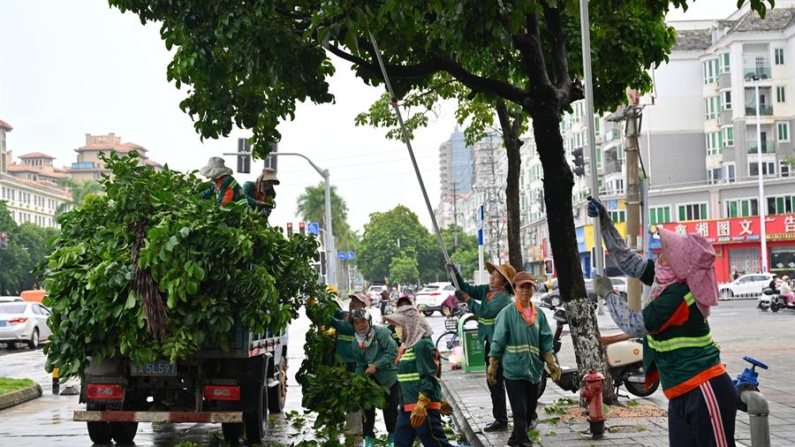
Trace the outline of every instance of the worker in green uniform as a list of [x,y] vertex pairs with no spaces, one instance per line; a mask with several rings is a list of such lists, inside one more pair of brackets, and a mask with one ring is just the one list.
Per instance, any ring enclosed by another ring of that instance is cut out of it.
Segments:
[[258,211],[267,219],[275,207],[275,199],[276,195],[275,186],[280,184],[275,169],[265,167],[255,182],[245,182],[243,186],[243,191],[249,206]]
[[214,182],[214,185],[201,193],[201,196],[207,199],[214,199],[220,207],[232,202],[242,202],[245,197],[242,189],[232,175],[233,172],[231,168],[226,167],[224,159],[220,157],[211,157],[206,165],[200,169],[199,173]]
[[452,409],[447,402],[442,401],[440,384],[441,366],[439,355],[431,338],[433,331],[414,306],[400,306],[396,313],[386,316],[388,322],[398,327],[402,343],[398,350],[397,365],[397,375],[400,391],[400,409],[395,430],[394,447],[411,447],[418,436],[424,447],[451,447],[442,427],[441,416],[452,413]]
[[514,305],[507,306],[498,314],[493,335],[487,376],[489,382],[495,382],[498,366],[502,365],[505,383],[513,417],[513,431],[507,443],[510,447],[532,447],[532,443],[527,434],[528,426],[537,404],[539,383],[542,378],[545,361],[548,366],[553,381],[559,380],[561,371],[555,360],[553,349],[553,337],[545,315],[536,308],[531,301],[536,285],[535,280],[529,272],[519,272],[514,277],[513,287],[517,295]]
[[[353,310],[349,315],[355,331],[355,340],[353,344],[353,350],[357,374],[365,374],[383,388],[385,393],[385,405],[382,409],[385,424],[388,435],[386,447],[394,447],[394,434],[397,418],[399,390],[397,380],[397,369],[395,365],[397,354],[397,345],[393,339],[390,331],[386,327],[373,325],[371,316],[367,309],[362,308]],[[375,435],[374,431],[375,415],[375,408],[364,409],[364,424],[363,431],[365,443],[363,447],[375,447]]]
[[[496,317],[503,308],[511,304],[513,291],[511,286],[516,270],[508,263],[496,266],[487,261],[485,265],[490,276],[488,285],[471,285],[465,282],[453,264],[448,264],[448,269],[455,274],[461,291],[470,311],[478,318],[478,340],[484,347],[484,360],[489,358]],[[488,384],[492,402],[492,410],[494,421],[483,429],[486,432],[503,431],[508,429],[508,420],[506,404],[505,387],[503,377],[502,365],[499,364],[494,380]]]

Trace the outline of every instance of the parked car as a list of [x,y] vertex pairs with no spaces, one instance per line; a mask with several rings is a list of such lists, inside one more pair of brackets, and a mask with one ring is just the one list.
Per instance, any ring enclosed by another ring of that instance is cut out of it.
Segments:
[[757,297],[762,294],[762,290],[769,285],[773,275],[769,273],[756,273],[741,276],[737,279],[728,283],[719,284],[719,295],[722,300],[740,296]]
[[380,296],[383,291],[388,290],[387,285],[373,285],[368,288],[367,293],[366,293],[370,300],[370,307],[377,306],[380,301],[381,297]]
[[51,314],[50,310],[39,303],[31,302],[6,302],[0,304],[0,343],[6,343],[8,349],[15,349],[18,343],[25,343],[32,349],[38,348],[41,340],[47,340],[51,334],[47,321]]
[[0,296],[0,303],[11,302],[21,302],[25,301],[22,297],[18,296]]
[[614,291],[618,293],[621,296],[625,298],[627,297],[627,289],[628,277],[611,277],[610,279],[613,286]]
[[441,313],[442,309],[442,304],[447,297],[455,293],[455,288],[450,282],[437,282],[428,284],[415,295],[415,303],[418,309],[426,316],[430,316],[437,311]]
[[[562,300],[559,288],[556,287],[542,296],[540,301],[541,305],[553,309],[562,306]],[[585,279],[586,290],[588,297],[592,302],[593,304],[597,304],[597,297],[593,289],[593,283],[591,279]]]

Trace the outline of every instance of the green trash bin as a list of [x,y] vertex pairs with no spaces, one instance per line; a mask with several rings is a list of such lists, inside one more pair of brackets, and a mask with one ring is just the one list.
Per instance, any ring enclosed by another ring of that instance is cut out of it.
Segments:
[[471,314],[466,314],[459,319],[458,324],[458,334],[463,350],[463,358],[464,356],[463,368],[464,372],[482,372],[486,370],[486,363],[484,357],[484,350],[483,346],[478,339],[477,317]]

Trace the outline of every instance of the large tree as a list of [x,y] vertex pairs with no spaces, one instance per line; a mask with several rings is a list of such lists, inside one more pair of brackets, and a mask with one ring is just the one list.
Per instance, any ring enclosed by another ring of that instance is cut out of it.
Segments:
[[[330,189],[333,234],[335,238],[337,248],[343,250],[352,250],[356,248],[356,235],[351,229],[347,220],[348,216],[348,207],[346,201],[337,194],[337,190],[335,186],[331,186]],[[296,205],[296,215],[309,222],[318,222],[321,227],[325,229],[325,188],[322,182],[315,186],[308,186],[298,198]]]
[[101,190],[101,185],[95,181],[87,181],[79,182],[69,178],[67,179],[63,179],[58,182],[60,186],[68,188],[71,195],[71,200],[61,203],[56,209],[55,216],[59,216],[65,212],[70,210],[82,204],[86,197],[92,194],[98,194]]
[[0,201],[0,233],[5,233],[7,238],[7,246],[0,248],[0,291],[0,295],[16,295],[25,290],[37,288],[42,281],[37,269],[39,265],[52,250],[46,242],[58,234],[58,230],[51,228],[43,228],[32,223],[16,224],[12,218],[4,201]]
[[[571,103],[583,98],[578,1],[570,0],[454,0],[317,2],[309,0],[261,0],[242,3],[235,0],[110,0],[111,4],[134,11],[144,21],[162,21],[161,34],[168,48],[177,47],[167,75],[179,87],[184,83],[191,87],[181,107],[195,119],[195,127],[204,138],[228,135],[234,125],[253,129],[255,140],[272,141],[280,138],[276,128],[280,119],[292,118],[297,101],[332,102],[326,79],[333,73],[329,53],[353,63],[357,75],[370,85],[382,82],[371,35],[381,45],[380,51],[398,97],[429,87],[439,75],[468,91],[468,97],[498,106],[502,100],[532,119],[537,148],[544,172],[544,194],[552,249],[563,298],[567,305],[578,366],[583,370],[605,370],[595,318],[587,300],[575,236],[571,194],[574,182],[559,128],[560,119]],[[590,2],[594,98],[598,110],[611,110],[624,100],[626,86],[648,91],[651,81],[646,70],[665,61],[676,36],[674,30],[664,24],[664,15],[671,6],[687,8],[687,0],[594,0]],[[772,0],[751,0],[751,6],[763,13]],[[518,154],[513,160],[512,169],[518,168]],[[259,149],[266,152],[269,145],[260,144]]]

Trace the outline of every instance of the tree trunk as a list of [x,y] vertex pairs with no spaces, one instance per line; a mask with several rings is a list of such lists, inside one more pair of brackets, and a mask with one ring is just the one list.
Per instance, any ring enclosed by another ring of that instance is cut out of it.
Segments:
[[508,164],[506,187],[507,233],[509,256],[509,263],[518,271],[524,270],[524,266],[521,245],[521,222],[519,188],[519,182],[521,166],[521,155],[520,151],[522,144],[520,137],[524,114],[522,112],[510,113],[504,101],[500,100],[496,107],[503,134],[503,141],[507,152]]
[[558,116],[552,107],[543,107],[538,109],[533,117],[534,134],[544,173],[544,197],[546,206],[549,232],[555,269],[557,274],[561,297],[564,302],[568,317],[578,369],[581,375],[593,370],[601,372],[605,375],[605,403],[610,404],[616,401],[611,379],[607,370],[604,352],[601,345],[598,324],[585,288],[576,239],[572,204],[573,174],[565,157]]

